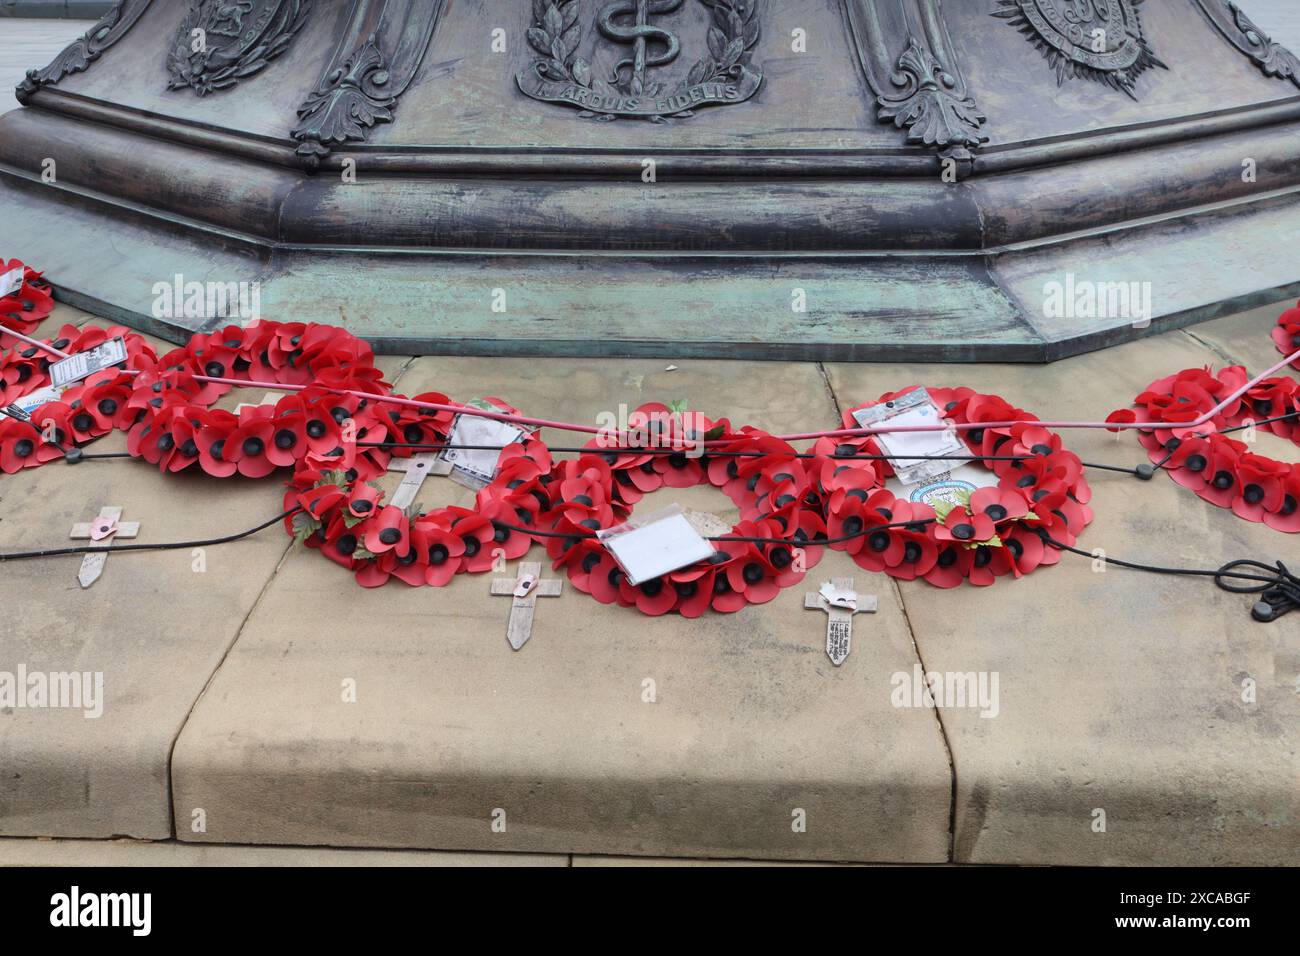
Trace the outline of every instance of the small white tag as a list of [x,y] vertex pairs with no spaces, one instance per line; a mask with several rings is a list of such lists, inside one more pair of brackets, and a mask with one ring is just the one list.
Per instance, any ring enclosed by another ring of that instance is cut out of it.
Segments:
[[[454,464],[452,479],[475,489],[480,489],[490,483],[496,474],[502,447],[522,440],[529,432],[524,428],[505,422],[464,414],[456,416],[448,442],[451,445],[472,445],[491,446],[486,449],[449,448],[440,453],[440,459]],[[468,405],[490,411],[504,411],[483,401],[470,401]]]
[[21,266],[0,275],[0,298],[15,294],[20,291],[23,285],[24,277],[24,270]]
[[599,538],[634,585],[656,578],[710,557],[717,550],[692,527],[677,505],[643,518],[634,518],[624,524],[597,533]]
[[921,483],[961,465],[961,460],[946,460],[937,456],[970,454],[966,446],[925,389],[917,389],[890,402],[858,410],[852,414],[861,428],[872,428],[886,426],[914,427],[948,424],[947,428],[940,430],[882,433],[875,436],[887,455],[901,482],[906,485]]
[[831,582],[825,582],[818,591],[829,605],[856,611],[858,597],[856,592],[847,588],[837,587]]
[[[46,386],[14,401],[8,408],[15,408],[27,417],[24,419],[18,415],[8,415],[25,421],[40,407],[51,402],[60,401],[62,390]],[[9,410],[0,406],[0,415],[7,415]]]
[[126,361],[127,355],[124,338],[118,337],[109,340],[97,347],[52,364],[49,368],[50,381],[54,387],[63,388],[94,373],[114,366]]
[[712,513],[689,510],[685,510],[684,516],[691,526],[704,538],[726,536],[732,534],[733,528],[720,518]]

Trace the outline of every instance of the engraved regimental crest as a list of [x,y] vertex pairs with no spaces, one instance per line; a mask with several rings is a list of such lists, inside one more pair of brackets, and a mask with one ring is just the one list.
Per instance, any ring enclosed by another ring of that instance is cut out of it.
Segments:
[[1071,77],[1083,77],[1102,82],[1136,99],[1135,84],[1140,74],[1153,67],[1168,68],[1155,55],[1144,35],[1140,17],[1141,0],[1000,0],[1001,8],[994,15],[1008,20],[1035,43],[1057,73],[1058,86]]
[[254,75],[285,51],[305,22],[312,6],[312,0],[189,0],[187,12],[176,34],[167,63],[171,77],[167,88],[173,90],[188,87],[202,95],[233,86],[241,79]]
[[[577,107],[583,116],[610,120],[630,116],[663,123],[665,117],[689,118],[697,108],[741,103],[755,95],[763,77],[751,64],[751,54],[760,37],[760,0],[596,0],[595,25],[599,39],[613,50],[611,66],[578,56],[584,33],[580,0],[522,0],[530,4],[533,24],[526,34],[533,62],[515,77],[522,92],[535,100]],[[708,10],[708,32],[698,40],[702,56],[676,84],[662,75],[682,54],[683,40],[676,31],[678,15],[687,3],[698,3]]]

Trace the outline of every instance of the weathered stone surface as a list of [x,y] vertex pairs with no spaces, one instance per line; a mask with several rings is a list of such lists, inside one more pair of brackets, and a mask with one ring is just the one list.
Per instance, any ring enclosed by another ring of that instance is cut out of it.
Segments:
[[[517,654],[505,643],[506,602],[489,598],[486,576],[463,576],[446,589],[364,591],[317,553],[291,553],[177,742],[172,772],[179,837],[186,840],[727,857],[936,861],[947,859],[951,780],[934,715],[894,710],[889,703],[889,675],[916,663],[909,631],[892,590],[880,581],[881,611],[858,625],[853,654],[842,668],[832,668],[824,653],[824,623],[802,609],[803,588],[789,590],[768,606],[692,622],[603,606],[571,589],[538,607],[532,640]],[[440,388],[459,398],[497,394],[525,409],[572,420],[591,420],[611,402],[682,398],[762,426],[783,429],[833,420],[831,404],[815,366],[767,366],[761,390],[740,364],[688,363],[669,373],[662,362],[481,362],[418,360],[400,380],[404,393]],[[721,493],[696,489],[642,504],[651,508],[672,499],[725,512]],[[816,569],[816,579],[854,572],[838,555]],[[190,833],[185,825],[197,807],[206,813],[206,833]],[[444,487],[422,497],[431,507],[455,496]],[[356,703],[342,702],[344,681],[356,681]],[[807,832],[793,832],[793,813],[806,811]]]
[[[945,708],[940,715],[953,756],[957,785],[956,862],[1059,864],[1293,864],[1300,849],[1300,816],[1296,786],[1298,619],[1293,615],[1269,626],[1249,617],[1252,598],[1220,592],[1209,580],[1157,576],[1114,567],[1098,574],[1086,558],[1065,554],[1060,565],[985,589],[936,590],[920,582],[902,587],[904,601],[927,671],[999,674],[998,716],[984,719],[975,708]],[[931,366],[829,367],[830,381],[845,406],[913,382],[962,384],[999,394],[1044,418],[1103,418],[1157,377],[1219,360],[1187,335],[1174,333],[1041,368]],[[1096,520],[1079,545],[1128,561],[1207,569],[1244,556],[1272,560],[1294,554],[1295,540],[1206,504],[1161,475],[1148,484],[1120,474],[1092,472]],[[1087,461],[1133,465],[1145,459],[1133,437],[1070,430],[1065,441]],[[1247,679],[1256,682],[1254,702],[1242,701]],[[1105,812],[1105,832],[1093,832],[1098,810]]]
[[[1230,364],[1243,364],[1252,376],[1261,373],[1286,357],[1277,348],[1270,335],[1280,314],[1295,305],[1295,300],[1287,300],[1197,325],[1188,330],[1188,334],[1206,345],[1214,354],[1214,364],[1218,367]],[[1287,368],[1275,374],[1300,377],[1295,370]]]
[[[290,542],[277,525],[253,537],[219,547],[110,556],[100,581],[84,591],[77,582],[80,555],[7,563],[2,570],[12,612],[0,637],[0,669],[9,673],[102,672],[102,717],[87,719],[82,710],[17,708],[0,710],[0,836],[166,837],[172,834],[167,768],[174,739],[200,692],[226,652]],[[143,522],[137,543],[199,540],[230,534],[274,517],[281,509],[281,478],[216,480],[195,472],[165,476],[139,460],[102,460],[70,466],[60,462],[4,478],[0,485],[0,550],[7,552],[81,545],[68,537],[74,523],[92,519],[105,504],[124,507],[124,520]],[[64,323],[81,324],[87,316],[62,306],[37,331],[48,338]],[[95,453],[125,451],[125,434],[113,433],[87,449]],[[393,373],[406,361],[392,356],[380,364]],[[221,400],[229,408],[241,399],[234,392]]]
[[429,851],[400,851],[303,847],[278,847],[181,843],[174,841],[151,842],[131,840],[57,840],[0,838],[0,866],[44,867],[221,866],[255,867],[312,866],[454,867],[531,866],[561,867],[569,865],[569,857],[543,854],[463,853]]

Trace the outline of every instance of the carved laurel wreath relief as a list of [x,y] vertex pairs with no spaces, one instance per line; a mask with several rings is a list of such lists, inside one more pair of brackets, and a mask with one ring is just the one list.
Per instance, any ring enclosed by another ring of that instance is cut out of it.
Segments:
[[761,35],[761,0],[694,0],[710,10],[711,21],[705,38],[708,52],[675,83],[661,78],[663,69],[673,64],[682,52],[682,41],[669,17],[682,9],[687,0],[609,0],[594,11],[594,26],[601,38],[615,50],[616,62],[607,67],[578,55],[587,25],[581,21],[582,0],[530,0],[532,21],[526,36],[534,59],[516,78],[520,91],[535,100],[579,108],[581,116],[611,121],[624,116],[663,122],[666,116],[685,118],[701,107],[738,104],[755,95],[764,77],[751,65],[752,52]]

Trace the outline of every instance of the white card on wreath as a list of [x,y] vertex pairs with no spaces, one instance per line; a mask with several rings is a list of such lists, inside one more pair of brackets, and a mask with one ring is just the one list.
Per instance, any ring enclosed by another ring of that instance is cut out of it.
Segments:
[[958,467],[962,459],[946,460],[943,456],[950,455],[965,456],[970,452],[926,389],[919,388],[888,402],[860,409],[852,414],[861,428],[878,428],[891,427],[912,428],[925,427],[925,431],[891,431],[878,433],[875,438],[886,454],[900,481],[905,485],[922,484]]
[[24,278],[24,270],[22,266],[4,273],[0,273],[0,298],[15,294],[22,289]]
[[127,350],[123,337],[115,337],[94,348],[71,356],[50,365],[48,374],[52,385],[57,388],[64,388],[97,372],[124,363],[127,359]]
[[[530,433],[529,429],[506,422],[461,413],[454,419],[448,445],[487,446],[480,448],[447,448],[440,453],[440,458],[454,466],[452,479],[476,490],[483,488],[492,481],[496,474],[501,453],[504,447],[522,440]],[[466,405],[490,411],[504,411],[494,406],[476,399]]]
[[627,575],[630,583],[636,585],[709,558],[717,550],[691,524],[678,506],[672,506],[641,519],[634,518],[621,525],[598,532],[599,539]]

